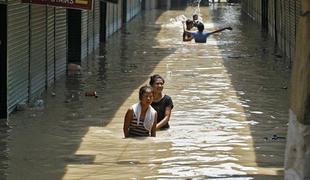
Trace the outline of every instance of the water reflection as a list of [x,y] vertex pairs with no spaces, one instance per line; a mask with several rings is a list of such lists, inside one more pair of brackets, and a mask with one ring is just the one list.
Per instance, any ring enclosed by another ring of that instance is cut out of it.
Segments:
[[[10,118],[11,131],[1,133],[4,144],[1,156],[4,161],[1,171],[10,179],[182,179],[282,179],[285,139],[272,139],[274,134],[285,138],[287,115],[287,90],[281,87],[286,86],[289,72],[284,69],[285,65],[282,60],[275,61],[274,46],[270,40],[262,37],[258,27],[240,15],[240,6],[221,6],[200,7],[208,31],[229,24],[235,31],[223,33],[209,38],[207,44],[185,43],[181,41],[182,26],[176,22],[171,23],[170,18],[182,15],[184,10],[162,11],[149,11],[136,18],[124,29],[111,37],[98,53],[83,62],[81,72],[70,74],[47,92],[44,97],[45,109],[41,110],[32,109],[14,114]],[[138,87],[147,83],[150,75],[155,73],[161,74],[166,79],[165,90],[173,99],[175,104],[171,120],[171,130],[158,132],[156,138],[123,139],[122,129],[123,117],[128,107],[138,100]],[[99,98],[84,96],[85,91],[96,91]]]

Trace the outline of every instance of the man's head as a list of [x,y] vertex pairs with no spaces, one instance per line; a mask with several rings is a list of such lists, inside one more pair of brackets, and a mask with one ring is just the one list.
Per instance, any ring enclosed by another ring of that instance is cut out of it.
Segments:
[[197,26],[197,28],[199,32],[203,32],[204,28],[204,27],[203,23],[199,23]]
[[194,21],[198,20],[198,16],[199,15],[195,14],[193,16],[193,21]]

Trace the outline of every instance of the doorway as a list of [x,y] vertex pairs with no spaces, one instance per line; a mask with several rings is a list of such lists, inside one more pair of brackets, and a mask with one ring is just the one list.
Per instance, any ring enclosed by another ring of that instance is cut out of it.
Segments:
[[81,10],[73,9],[67,9],[68,23],[68,63],[73,63],[80,64],[81,62]]
[[3,4],[0,4],[0,119],[4,119],[7,118],[7,50],[6,52],[7,46],[7,6]]

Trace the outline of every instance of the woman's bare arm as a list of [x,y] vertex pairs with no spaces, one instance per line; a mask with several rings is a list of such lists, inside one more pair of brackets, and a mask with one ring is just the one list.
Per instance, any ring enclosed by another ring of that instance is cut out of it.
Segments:
[[172,108],[170,107],[166,107],[165,112],[165,117],[158,123],[157,124],[156,129],[158,130],[166,124],[170,119],[171,112]]
[[157,117],[157,113],[156,111],[155,118],[155,122],[153,124],[151,131],[151,135],[152,137],[156,137],[156,129],[157,121],[156,123]]
[[132,122],[133,116],[133,109],[131,108],[129,108],[126,113],[124,120],[123,130],[124,134],[125,139],[126,138],[129,137],[129,131],[128,131],[131,120]]

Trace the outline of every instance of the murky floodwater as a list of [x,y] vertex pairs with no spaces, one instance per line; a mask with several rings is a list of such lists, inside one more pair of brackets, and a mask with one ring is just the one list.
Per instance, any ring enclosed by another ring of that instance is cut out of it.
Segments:
[[[240,15],[240,6],[221,6],[201,7],[201,15],[208,31],[225,26],[231,26],[235,29],[209,38],[207,44],[184,43],[181,41],[182,25],[170,18],[191,14],[191,9],[184,9],[169,11],[151,11],[136,17],[126,28],[112,36],[98,54],[84,62],[81,74],[72,74],[60,81],[43,96],[45,109],[30,108],[29,110],[12,114],[9,124],[12,128],[8,130],[1,130],[1,179],[116,179],[275,179],[282,179],[285,143],[285,139],[271,137],[275,136],[286,137],[288,101],[287,91],[289,72],[275,50],[272,41],[250,20]],[[124,114],[129,106],[138,100],[138,88],[148,82],[150,74],[160,73],[166,79],[165,92],[172,97],[175,105],[171,119],[171,128],[167,131],[159,131],[156,138],[136,139],[123,139],[122,126]],[[84,96],[85,91],[97,91],[99,98]]]

